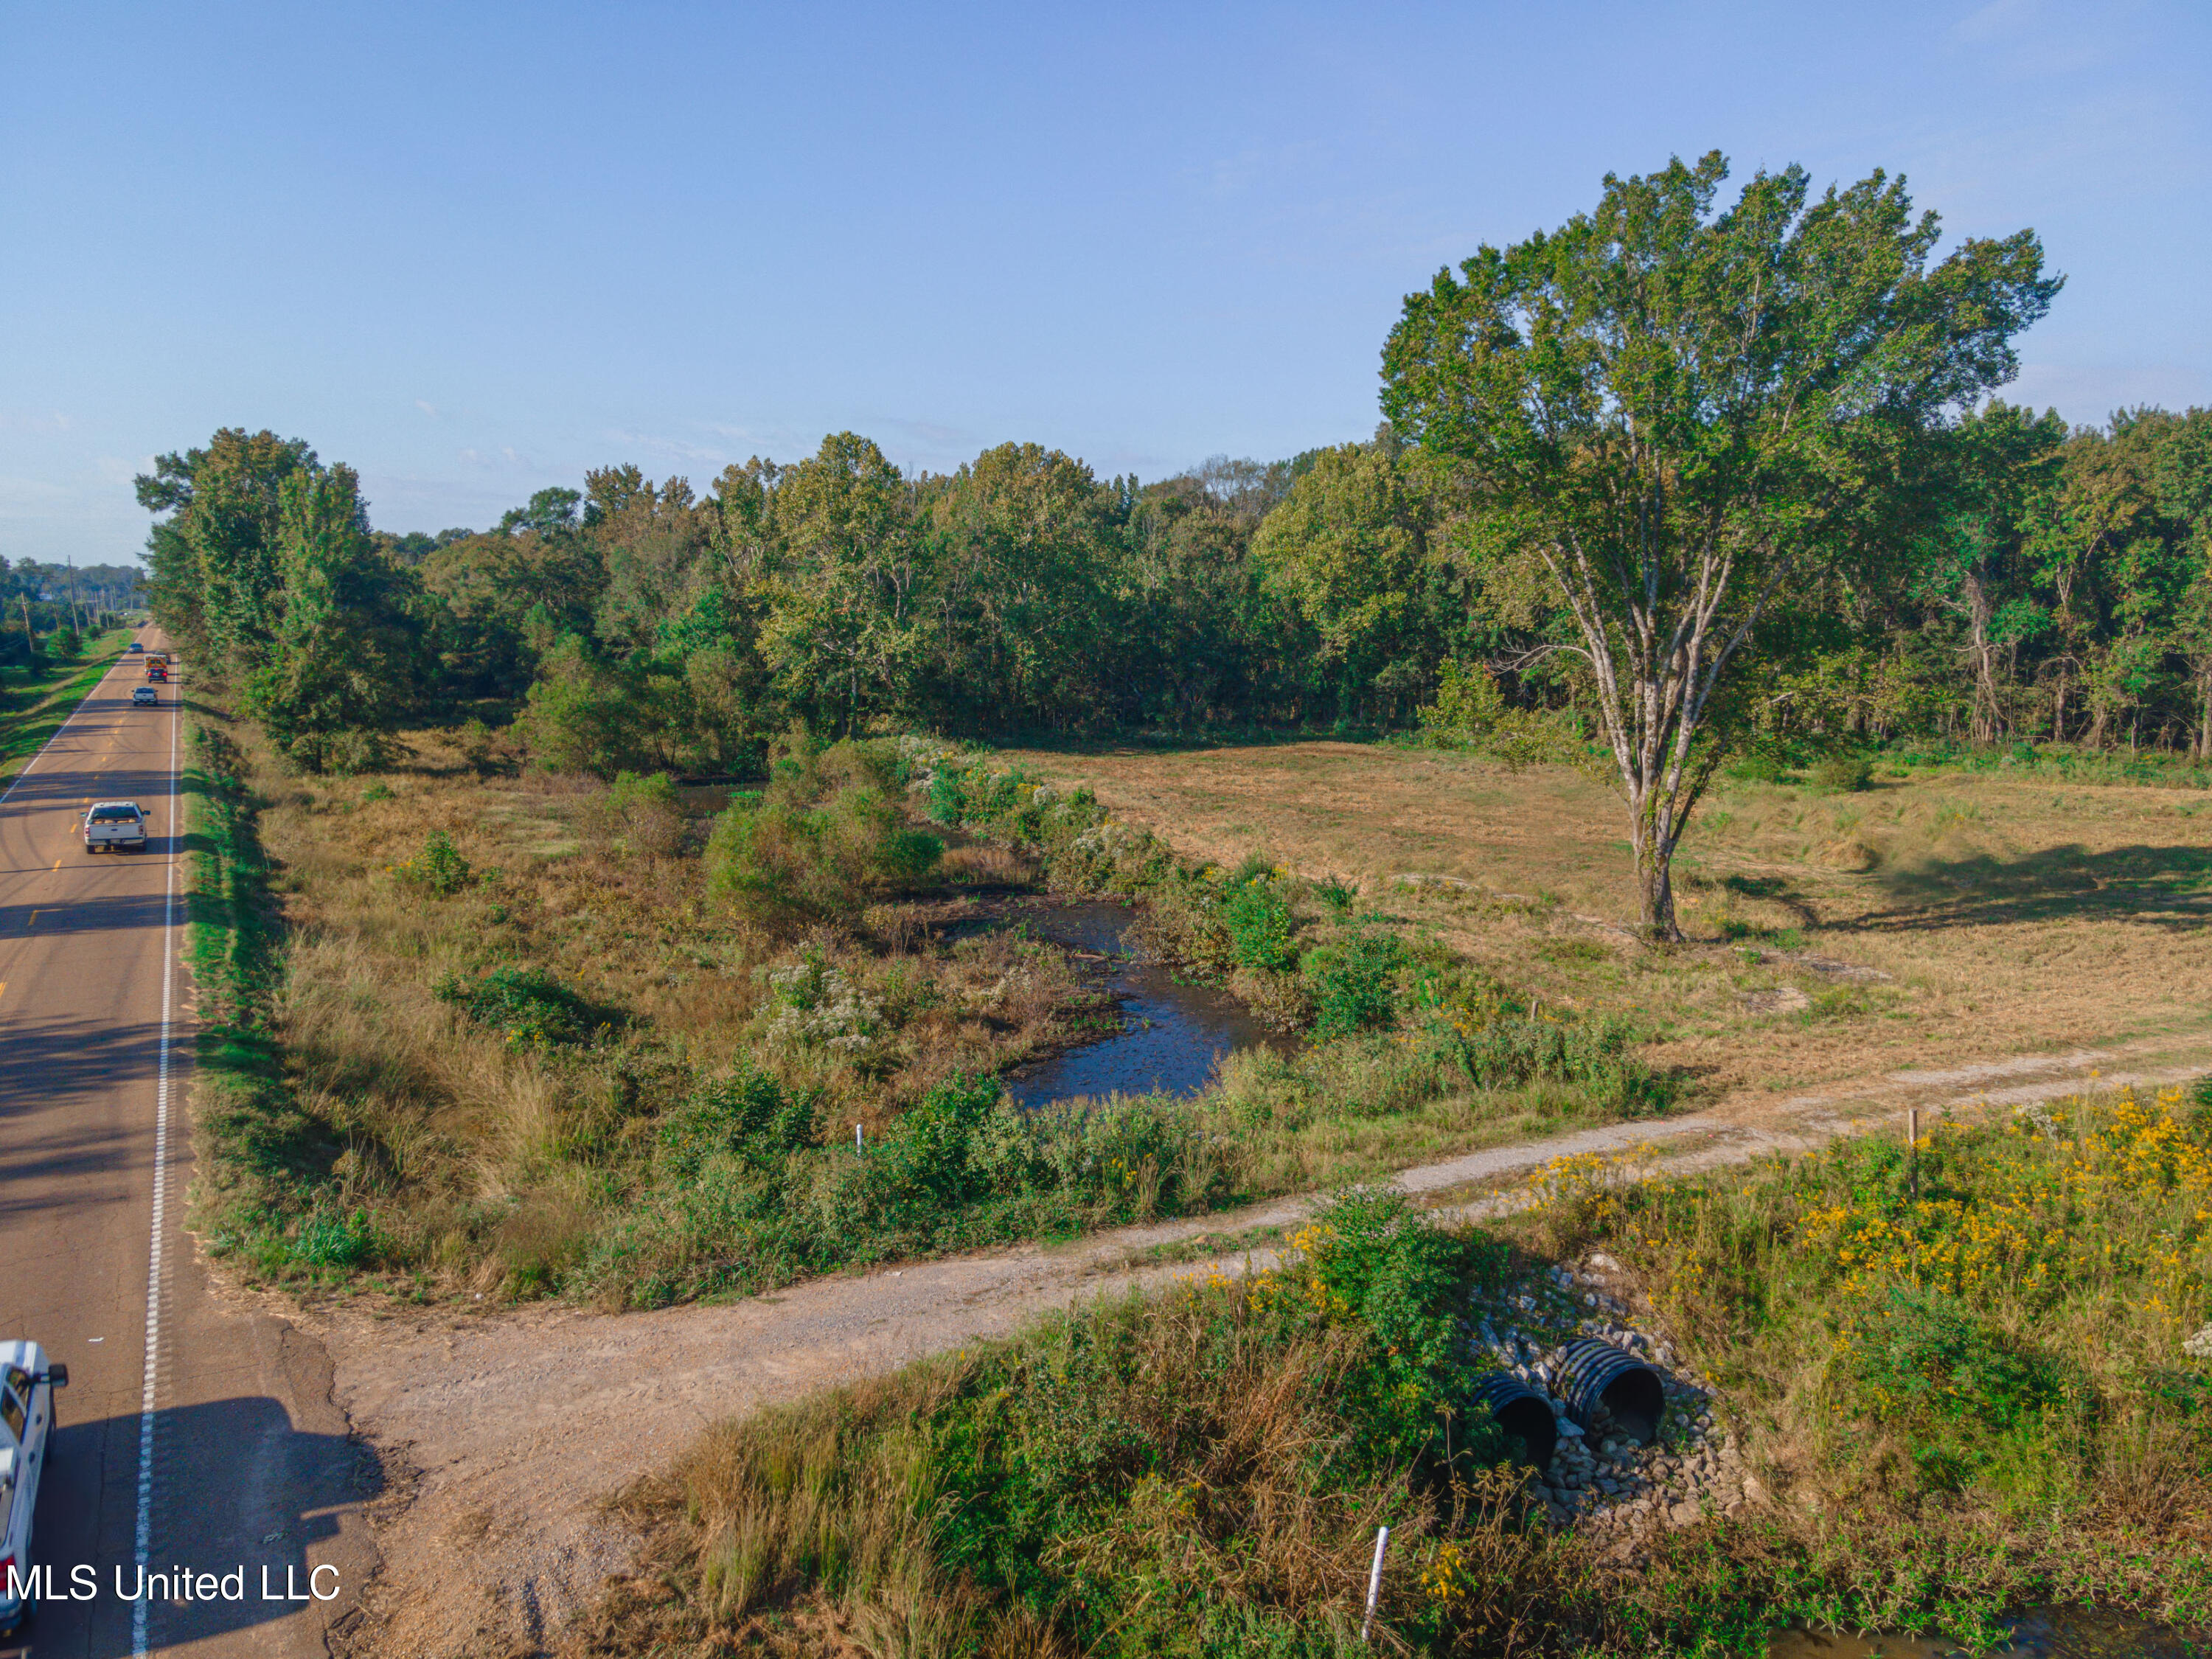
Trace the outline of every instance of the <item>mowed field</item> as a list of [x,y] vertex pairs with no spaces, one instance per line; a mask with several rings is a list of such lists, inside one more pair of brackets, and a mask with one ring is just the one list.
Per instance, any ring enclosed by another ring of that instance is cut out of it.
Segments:
[[2212,1048],[2212,794],[1961,774],[1880,775],[1868,792],[1835,794],[1791,785],[1724,783],[1701,805],[1676,868],[1686,946],[1654,951],[1632,936],[1637,906],[1622,805],[1605,783],[1565,766],[1520,769],[1453,753],[1319,742],[1199,750],[1011,751],[1008,757],[1054,779],[1089,782],[1116,815],[1158,832],[1185,855],[1229,863],[1259,851],[1306,875],[1355,880],[1368,901],[1547,1000],[1577,1009],[1636,1013],[1662,1035],[1652,1055],[1685,1077],[1701,1102],[1737,1101],[1896,1072],[2126,1043],[2183,1057]]

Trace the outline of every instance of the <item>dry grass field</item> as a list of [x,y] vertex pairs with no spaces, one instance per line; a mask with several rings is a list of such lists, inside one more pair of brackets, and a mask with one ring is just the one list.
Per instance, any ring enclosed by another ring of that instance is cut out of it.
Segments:
[[1665,1032],[1653,1058],[1689,1077],[1705,1101],[1741,1101],[1894,1071],[2134,1041],[2212,1048],[2212,798],[2187,791],[1936,773],[1882,774],[1862,793],[1826,793],[1802,786],[1724,782],[1701,805],[1677,868],[1686,946],[1655,951],[1632,937],[1635,902],[1623,808],[1607,786],[1568,767],[1509,768],[1472,756],[1325,742],[1199,750],[1014,751],[1010,757],[1045,775],[1090,783],[1115,815],[1157,832],[1182,853],[1229,863],[1259,850],[1311,877],[1335,876],[1515,983],[1574,1007],[1636,1014]]

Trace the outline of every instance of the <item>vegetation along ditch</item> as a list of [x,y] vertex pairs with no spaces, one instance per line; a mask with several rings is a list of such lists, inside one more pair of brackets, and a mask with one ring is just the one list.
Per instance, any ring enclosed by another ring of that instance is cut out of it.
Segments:
[[[222,1109],[207,1113],[214,1245],[262,1274],[336,1282],[359,1278],[408,1296],[577,1294],[614,1307],[763,1289],[837,1267],[1197,1211],[1368,1176],[1439,1152],[1665,1107],[1668,1088],[1637,1062],[1632,1029],[1544,1014],[1345,886],[1309,883],[1256,859],[1237,869],[1187,865],[1152,836],[1116,823],[1085,792],[1056,790],[981,752],[917,738],[782,742],[761,788],[681,789],[665,775],[623,775],[605,787],[468,755],[468,733],[418,734],[419,764],[318,787],[285,779],[246,725],[222,737],[210,725],[206,819],[234,885],[267,848],[283,917],[281,956],[241,998]],[[228,940],[280,923],[243,897],[226,901]]]

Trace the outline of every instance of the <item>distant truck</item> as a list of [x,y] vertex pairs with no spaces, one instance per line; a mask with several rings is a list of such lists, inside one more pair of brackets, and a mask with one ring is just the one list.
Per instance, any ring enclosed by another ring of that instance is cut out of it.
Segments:
[[126,800],[113,800],[92,803],[82,823],[84,842],[87,853],[126,848],[143,851],[147,841],[144,813],[136,802]]
[[145,659],[147,678],[150,682],[164,682],[167,681],[170,659],[166,653],[150,653],[146,655]]

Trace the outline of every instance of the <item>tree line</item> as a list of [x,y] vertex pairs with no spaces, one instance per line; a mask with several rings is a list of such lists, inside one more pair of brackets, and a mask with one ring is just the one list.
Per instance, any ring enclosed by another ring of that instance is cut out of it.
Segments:
[[1884,173],[1816,195],[1801,168],[1759,173],[1726,205],[1717,155],[1606,185],[1597,209],[1520,244],[1480,252],[1408,301],[1382,354],[1383,423],[1372,437],[1269,463],[1224,459],[1148,484],[1034,444],[1002,444],[948,474],[902,472],[866,437],[836,433],[806,459],[730,465],[704,489],[619,464],[537,495],[484,532],[374,533],[353,472],[272,433],[228,429],[142,477],[156,616],[227,677],[301,766],[368,765],[403,725],[512,708],[534,753],[562,769],[742,771],[794,720],[833,737],[883,724],[969,735],[1407,727],[1444,682],[1571,719],[1618,763],[1646,878],[1647,921],[1672,927],[1666,862],[1713,768],[1729,754],[1872,744],[1905,734],[2167,748],[2212,757],[2212,410],[2131,410],[2085,429],[1995,398],[2016,369],[2012,343],[2060,290],[2031,231],[1936,254],[1938,224]]
[[[168,517],[149,545],[155,613],[184,645],[246,683],[287,727],[372,732],[535,692],[541,731],[588,766],[647,760],[686,770],[728,770],[796,716],[841,734],[878,719],[980,735],[1223,726],[1409,726],[1448,662],[1485,664],[1521,702],[1570,707],[1583,693],[1571,668],[1542,660],[1547,620],[1495,552],[1450,461],[1395,441],[1387,426],[1376,437],[1267,464],[1224,460],[1152,485],[1094,478],[1081,463],[1033,445],[1002,446],[951,475],[902,476],[866,439],[837,434],[806,462],[732,466],[701,497],[682,477],[655,483],[632,465],[591,471],[584,490],[544,489],[487,532],[372,533],[349,468],[323,468],[305,442],[228,428],[203,448],[161,458],[140,495]],[[1930,512],[1907,533],[1893,580],[1808,594],[1761,647],[1782,666],[1757,720],[1781,738],[1943,733],[1977,742],[2052,740],[2212,753],[2212,410],[2130,410],[2094,428],[1995,402],[1966,415],[1950,433],[1949,477],[1926,480]],[[288,526],[278,501],[295,473],[304,510]],[[321,678],[335,700],[319,717],[307,682]],[[313,480],[325,517],[304,513]]]
[[[544,489],[489,531],[392,535],[372,532],[354,471],[321,463],[305,441],[232,428],[199,448],[161,457],[138,484],[141,502],[161,514],[148,549],[155,616],[210,668],[237,684],[282,746],[305,767],[367,765],[398,726],[515,703],[536,750],[562,767],[717,773],[745,768],[795,719],[834,737],[881,721],[977,734],[1409,722],[1441,659],[1477,641],[1458,571],[1394,550],[1394,593],[1352,630],[1273,570],[1284,538],[1265,533],[1308,471],[1372,473],[1365,444],[1267,465],[1224,459],[1157,483],[1097,477],[1079,460],[1031,443],[999,446],[950,474],[904,474],[864,436],[834,434],[807,459],[731,465],[701,495],[685,477],[655,480],[627,464],[588,471],[580,489]],[[1318,599],[1331,579],[1317,569],[1299,577]]]

